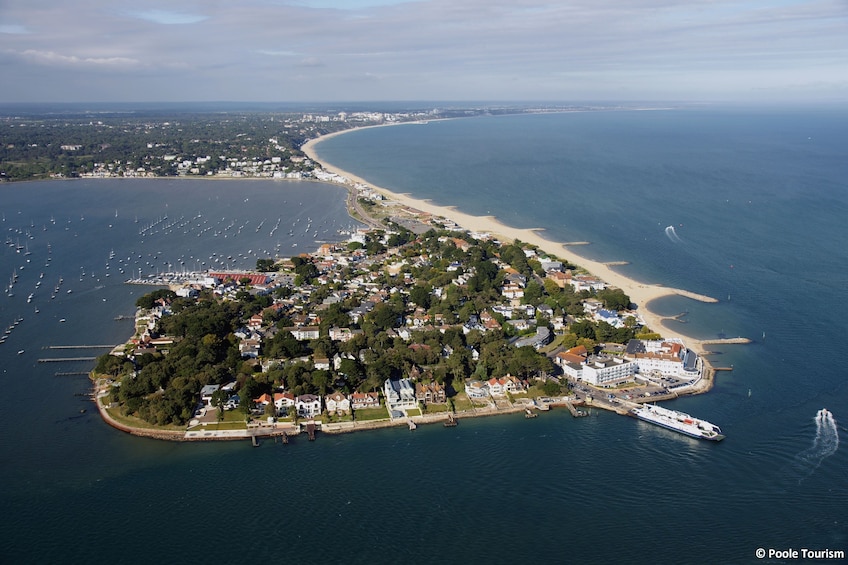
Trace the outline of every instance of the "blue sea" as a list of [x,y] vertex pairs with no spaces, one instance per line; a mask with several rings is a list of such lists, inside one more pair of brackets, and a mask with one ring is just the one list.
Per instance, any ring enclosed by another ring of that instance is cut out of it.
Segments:
[[[322,159],[385,187],[525,228],[540,228],[551,241],[589,241],[575,250],[592,259],[629,262],[620,271],[640,281],[682,288],[721,299],[712,305],[673,296],[651,305],[661,314],[681,314],[673,330],[697,338],[747,336],[753,344],[716,347],[711,359],[722,371],[712,392],[667,404],[718,424],[728,437],[719,444],[697,441],[642,422],[601,411],[579,420],[560,410],[529,421],[517,415],[463,421],[454,429],[430,426],[318,438],[317,442],[175,444],[131,437],[107,427],[92,410],[85,377],[57,374],[89,370],[91,361],[39,363],[38,358],[98,356],[103,350],[52,350],[46,346],[108,344],[126,340],[132,328],[115,317],[131,314],[143,287],[122,284],[125,277],[183,268],[251,267],[260,256],[306,252],[354,223],[345,215],[342,189],[317,183],[246,181],[70,181],[1,185],[0,280],[4,290],[17,272],[12,296],[0,295],[0,330],[22,317],[0,349],[5,401],[0,408],[0,491],[3,562],[100,563],[298,561],[317,563],[519,563],[757,563],[756,549],[848,549],[848,456],[839,443],[848,420],[844,332],[848,312],[848,110],[838,109],[700,108],[651,111],[603,111],[476,118],[362,130],[329,139],[317,146]],[[822,407],[831,410],[832,420],[816,418]]]

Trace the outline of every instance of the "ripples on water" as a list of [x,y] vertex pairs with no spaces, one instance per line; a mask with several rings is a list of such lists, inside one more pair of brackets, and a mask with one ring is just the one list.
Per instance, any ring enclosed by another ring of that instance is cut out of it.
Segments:
[[[474,197],[493,214],[548,227],[552,239],[590,239],[600,258],[632,260],[621,272],[714,295],[724,302],[708,306],[674,297],[661,302],[670,316],[689,310],[681,327],[697,336],[748,335],[758,342],[748,347],[718,347],[713,362],[735,370],[720,374],[712,393],[668,404],[720,425],[728,438],[719,444],[699,442],[643,422],[606,413],[580,419],[555,411],[527,421],[519,415],[461,421],[456,429],[422,425],[416,432],[394,429],[253,448],[248,444],[175,445],[129,437],[105,427],[94,414],[78,417],[86,380],[53,377],[54,368],[34,363],[42,344],[109,343],[129,332],[111,318],[130,313],[141,290],[104,276],[111,249],[119,257],[164,265],[267,250],[278,217],[283,247],[314,245],[311,231],[296,241],[284,238],[302,211],[277,183],[50,183],[49,198],[34,198],[44,185],[2,186],[6,228],[34,229],[33,258],[45,259],[48,235],[54,251],[36,316],[26,301],[39,273],[24,268],[14,299],[0,300],[0,324],[22,314],[26,318],[1,351],[6,397],[28,399],[3,405],[0,445],[4,537],[0,546],[9,562],[167,562],[197,555],[223,562],[289,559],[293,553],[315,563],[338,561],[341,547],[346,562],[426,562],[748,563],[757,547],[811,546],[846,548],[845,449],[823,457],[813,416],[823,405],[836,412],[848,402],[839,363],[845,348],[833,331],[847,316],[843,284],[845,195],[829,185],[823,189],[805,177],[804,190],[786,183],[803,152],[782,153],[778,164],[769,152],[743,151],[736,160],[733,145],[761,130],[769,137],[768,121],[745,126],[739,138],[723,119],[700,118],[689,130],[658,114],[626,117],[640,133],[641,150],[621,155],[610,115],[597,122],[610,138],[598,137],[587,114],[562,127],[569,117],[445,122],[465,146],[452,167],[449,138],[437,143],[447,154],[434,154],[428,127],[416,126],[426,142],[414,152],[419,169],[403,166],[390,154],[352,134],[349,141],[366,153],[359,161],[366,170],[377,160],[400,180],[384,184],[458,205]],[[510,145],[511,171],[506,183],[484,175],[500,161],[486,140],[504,137],[490,129],[509,121],[508,135],[537,139],[531,160]],[[138,234],[140,226],[156,222],[160,216],[193,218],[199,211],[218,227],[203,234]],[[309,183],[301,201],[314,222],[332,201],[339,206],[326,214],[345,223],[342,198],[318,194],[320,185]],[[675,136],[672,149],[660,147],[676,127],[684,138],[702,129],[710,134],[701,153]],[[0,282],[21,264],[19,254],[5,246],[0,252]],[[816,161],[817,174],[844,180],[844,160]],[[518,185],[552,206],[516,206],[512,196]],[[561,165],[567,152],[572,170],[519,171],[521,163]],[[607,204],[629,194],[641,195],[622,213],[610,216]],[[551,199],[529,181],[566,179]],[[772,175],[766,178],[733,175],[746,160]],[[552,144],[545,131],[571,132],[577,139]],[[417,171],[436,194],[405,184]],[[798,225],[815,226],[821,245],[814,245]],[[378,128],[366,136],[400,135],[405,128]],[[59,297],[48,297],[60,273],[66,279]],[[682,241],[674,244],[663,231],[671,224]],[[489,163],[485,171],[468,174],[470,163]],[[676,159],[651,161],[653,148]],[[95,202],[82,199],[81,186],[97,195]],[[486,202],[473,191],[488,182]],[[478,137],[473,128],[485,122],[488,136]],[[821,127],[815,120],[804,120],[799,128]],[[250,268],[252,255],[233,262]]]

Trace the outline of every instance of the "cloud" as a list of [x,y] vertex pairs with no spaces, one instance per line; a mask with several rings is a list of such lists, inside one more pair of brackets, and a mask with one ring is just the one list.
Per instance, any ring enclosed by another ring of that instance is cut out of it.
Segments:
[[296,56],[295,51],[282,50],[258,49],[260,50],[255,51],[260,54],[269,56],[278,57],[289,57]]
[[292,5],[321,9],[354,10],[359,10],[365,8],[381,7],[407,3],[415,0],[291,0]]
[[80,57],[73,55],[64,55],[50,51],[25,50],[17,54],[22,58],[30,62],[43,65],[73,66],[88,67],[121,67],[121,68],[142,66],[141,62],[135,59],[124,57]]
[[174,25],[198,23],[208,19],[208,16],[155,9],[126,12],[130,16],[155,23],[167,25]]
[[[0,21],[11,22],[0,26],[0,51],[19,55],[4,68],[16,77],[31,70],[16,65],[40,66],[65,64],[78,70],[77,80],[85,84],[85,68],[144,68],[145,79],[122,76],[114,91],[124,89],[133,96],[163,96],[163,90],[148,87],[157,78],[170,87],[165,94],[196,99],[264,100],[284,92],[287,99],[324,99],[328,96],[362,99],[535,99],[614,98],[626,92],[629,97],[666,99],[670,96],[694,99],[747,95],[760,86],[795,96],[798,82],[823,85],[820,92],[836,92],[824,85],[848,83],[848,44],[844,39],[848,16],[843,0],[794,1],[790,0],[712,0],[708,3],[673,0],[383,0],[179,0],[133,0],[133,11],[119,10],[113,0],[45,0],[0,0]],[[59,77],[45,77],[39,83],[57,81],[53,89],[29,87],[34,97],[63,92]],[[337,89],[338,82],[359,83],[354,89]],[[20,93],[29,88],[25,82],[16,86]],[[0,101],[10,95],[0,89]]]
[[324,67],[325,65],[319,58],[315,57],[307,57],[300,60],[297,64],[298,67]]

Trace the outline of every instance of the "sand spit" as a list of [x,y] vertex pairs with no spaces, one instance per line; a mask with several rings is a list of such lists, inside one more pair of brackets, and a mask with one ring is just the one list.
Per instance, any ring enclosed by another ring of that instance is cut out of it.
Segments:
[[589,242],[560,243],[543,238],[537,229],[520,229],[507,226],[493,216],[475,216],[461,212],[453,206],[439,206],[429,200],[419,199],[405,193],[397,193],[374,184],[348,171],[343,170],[323,160],[318,151],[318,145],[324,140],[355,130],[345,130],[308,141],[301,149],[312,159],[321,163],[325,170],[344,176],[354,182],[366,185],[379,192],[388,199],[404,206],[445,218],[470,231],[491,234],[505,241],[519,240],[532,244],[549,253],[581,267],[607,283],[623,290],[638,307],[638,311],[648,326],[668,337],[678,337],[692,343],[693,348],[701,349],[699,341],[687,338],[663,324],[664,317],[658,315],[649,309],[650,302],[656,299],[676,295],[707,303],[719,302],[715,298],[686,290],[673,288],[657,284],[646,284],[632,279],[613,270],[613,266],[629,263],[624,261],[602,262],[589,259],[574,252],[570,246],[584,245]]

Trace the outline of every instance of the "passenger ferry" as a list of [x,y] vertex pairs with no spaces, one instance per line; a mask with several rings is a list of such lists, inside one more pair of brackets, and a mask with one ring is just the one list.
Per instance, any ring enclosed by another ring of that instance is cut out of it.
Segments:
[[665,408],[652,404],[644,404],[630,411],[629,414],[639,419],[692,437],[714,441],[721,441],[725,437],[718,426],[703,420],[696,419],[685,413]]

